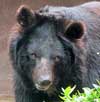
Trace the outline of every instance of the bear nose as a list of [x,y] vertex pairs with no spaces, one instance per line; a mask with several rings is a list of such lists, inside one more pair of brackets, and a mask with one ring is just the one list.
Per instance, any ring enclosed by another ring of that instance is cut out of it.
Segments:
[[52,82],[48,80],[44,80],[40,82],[40,86],[49,86],[51,83]]

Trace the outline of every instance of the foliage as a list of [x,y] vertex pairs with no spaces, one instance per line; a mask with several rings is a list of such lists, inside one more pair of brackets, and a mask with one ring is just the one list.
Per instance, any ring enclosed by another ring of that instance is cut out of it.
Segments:
[[83,88],[83,91],[85,92],[81,93],[78,91],[73,95],[71,97],[71,94],[75,89],[76,86],[72,87],[74,88],[68,87],[65,89],[62,88],[62,94],[61,92],[62,96],[59,97],[65,102],[100,102],[100,81],[99,83],[98,81],[99,85],[93,84],[94,88],[92,89],[91,89],[87,87]]

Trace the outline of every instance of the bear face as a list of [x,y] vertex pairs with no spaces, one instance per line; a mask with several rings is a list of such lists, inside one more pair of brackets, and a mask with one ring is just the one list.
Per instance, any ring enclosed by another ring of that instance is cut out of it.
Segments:
[[[76,62],[74,62],[75,54],[74,56],[73,46],[72,42],[76,41],[77,39],[81,39],[83,35],[84,31],[84,27],[82,23],[80,22],[70,22],[66,23],[66,27],[64,22],[62,19],[61,21],[57,20],[58,21],[51,19],[39,17],[41,18],[39,22],[33,22],[37,15],[33,16],[31,11],[28,9],[24,7],[21,7],[18,11],[17,17],[19,25],[23,30],[20,35],[20,40],[17,39],[16,48],[16,55],[17,57],[16,62],[20,71],[22,77],[23,73],[31,83],[31,87],[35,87],[37,90],[42,91],[51,92],[55,90],[56,88],[60,88],[61,86],[65,87],[66,85],[62,83],[68,83],[72,84],[74,83],[70,83],[72,79],[68,79],[68,76],[70,76],[72,71],[73,64]],[[65,35],[62,34],[65,33]],[[62,80],[59,79],[63,78],[62,79]],[[29,21],[32,20],[31,22]],[[68,39],[63,39],[66,38]],[[67,36],[66,34],[67,32]],[[65,43],[66,41],[66,45]],[[65,80],[66,78],[66,82]]]
[[[23,41],[24,45],[20,46],[19,51],[16,52],[19,52],[19,57],[18,55],[19,60],[18,60],[22,66],[26,71],[27,73],[27,69],[29,74],[32,75],[27,77],[31,77],[32,82],[35,84],[36,88],[38,88],[40,90],[47,90],[44,88],[48,87],[49,84],[55,83],[54,79],[55,80],[58,80],[54,78],[54,70],[58,70],[55,68],[54,67],[58,65],[62,62],[62,66],[65,62],[65,60],[67,60],[65,56],[63,47],[58,39],[58,38],[55,34],[54,27],[52,27],[53,25],[49,23],[49,25],[47,22],[45,23],[39,27],[39,26],[26,37],[24,38],[27,40],[25,44],[25,40],[24,43]],[[49,31],[48,32],[45,30],[49,29]],[[58,75],[59,78],[62,75]],[[42,88],[42,84],[44,83],[44,85]],[[40,84],[41,84],[41,86],[37,85]],[[46,85],[47,82],[47,87]],[[24,47],[25,45],[25,49]],[[60,70],[59,72],[61,72]]]

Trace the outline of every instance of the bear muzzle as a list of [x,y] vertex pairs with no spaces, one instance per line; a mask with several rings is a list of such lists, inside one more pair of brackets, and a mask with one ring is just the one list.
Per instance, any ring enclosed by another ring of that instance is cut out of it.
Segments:
[[47,59],[43,59],[42,57],[40,64],[38,64],[38,65],[33,71],[33,77],[34,83],[37,89],[39,90],[46,91],[47,90],[52,86],[54,78],[53,66],[49,63]]

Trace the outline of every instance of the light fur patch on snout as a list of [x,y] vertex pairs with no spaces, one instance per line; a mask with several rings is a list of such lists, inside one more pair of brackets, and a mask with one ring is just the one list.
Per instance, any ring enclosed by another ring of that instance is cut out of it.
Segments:
[[[54,74],[53,70],[53,66],[54,65],[50,64],[49,60],[48,60],[45,58],[41,58],[41,59],[37,64],[37,65],[33,70],[33,76],[32,74],[33,80],[35,85],[38,90],[44,90],[44,91],[48,89],[51,85],[52,84],[54,79],[54,75],[52,74]],[[46,85],[41,85],[42,80],[43,81],[46,80],[50,81],[50,84]]]

